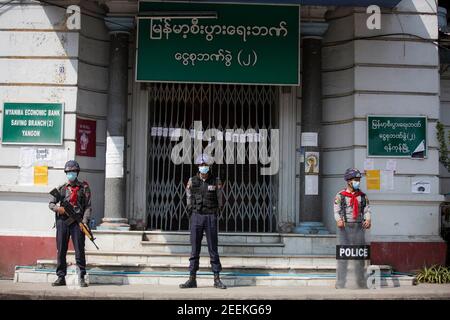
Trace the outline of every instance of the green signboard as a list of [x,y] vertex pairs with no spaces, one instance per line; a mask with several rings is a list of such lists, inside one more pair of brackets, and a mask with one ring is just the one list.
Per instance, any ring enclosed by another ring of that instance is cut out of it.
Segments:
[[427,118],[423,116],[388,116],[370,115],[367,117],[368,129],[367,135],[368,139],[368,156],[393,157],[404,157],[423,158],[427,156],[427,139],[426,135],[427,125]]
[[2,138],[2,144],[23,144],[46,145],[62,145],[63,111],[63,103],[4,103],[3,113]]
[[174,2],[139,2],[139,9],[136,68],[136,81],[155,82],[225,83],[288,85],[299,85],[299,38],[300,6],[223,4]]

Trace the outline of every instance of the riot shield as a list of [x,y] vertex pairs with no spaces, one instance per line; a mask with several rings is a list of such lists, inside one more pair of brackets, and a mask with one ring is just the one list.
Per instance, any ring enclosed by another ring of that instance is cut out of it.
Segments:
[[367,287],[367,268],[370,264],[369,260],[370,256],[370,238],[368,230],[364,229],[361,222],[347,222],[344,228],[337,228],[337,236],[336,257],[337,261],[336,276],[336,288],[362,289]]

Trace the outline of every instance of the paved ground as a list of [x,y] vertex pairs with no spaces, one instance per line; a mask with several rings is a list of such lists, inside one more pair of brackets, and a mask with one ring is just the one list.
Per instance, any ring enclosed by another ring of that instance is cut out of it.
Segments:
[[46,283],[14,283],[10,280],[0,280],[0,299],[124,299],[145,299],[168,300],[173,299],[182,300],[193,299],[197,300],[214,299],[239,300],[244,299],[273,299],[277,300],[308,299],[318,300],[331,299],[384,299],[445,299],[450,300],[450,284],[440,285],[421,284],[417,286],[409,286],[394,288],[384,288],[376,290],[338,290],[328,287],[232,287],[225,290],[221,290],[210,287],[202,287],[195,289],[180,289],[175,286],[133,285],[93,285],[87,288],[52,287]]

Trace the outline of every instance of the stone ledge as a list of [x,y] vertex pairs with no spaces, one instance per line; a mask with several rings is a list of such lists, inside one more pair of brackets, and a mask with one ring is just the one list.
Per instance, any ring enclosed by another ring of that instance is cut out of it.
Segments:
[[369,201],[370,199],[371,204],[381,204],[384,202],[403,202],[414,203],[414,205],[421,204],[419,203],[428,202],[424,205],[428,205],[429,202],[434,202],[439,203],[445,201],[445,196],[438,194],[415,194],[411,193],[403,194],[376,193],[368,193]]
[[49,193],[52,188],[49,186],[37,186],[31,185],[33,186],[12,185],[0,185],[0,193],[4,192],[5,193],[23,193],[40,194],[44,194],[49,195]]
[[[242,243],[226,242],[222,242],[217,245],[220,247],[228,246],[241,247],[284,247],[284,243],[260,243],[248,242]],[[176,241],[170,241],[166,242],[160,241],[141,241],[141,244],[147,246],[192,246],[190,242]],[[203,246],[207,246],[207,242],[206,241],[202,241],[201,245]]]
[[[287,254],[246,254],[228,253],[219,255],[222,257],[232,257],[255,258],[320,258],[335,258],[335,254],[329,255],[323,254],[315,255],[301,254],[297,255]],[[85,255],[107,255],[128,256],[126,255],[135,256],[172,256],[189,257],[191,253],[178,253],[156,252],[146,252],[124,251],[120,252],[110,251],[91,251],[87,250]],[[209,257],[208,252],[202,252],[200,256],[203,257]],[[68,252],[69,255],[73,255],[76,253],[70,249]]]
[[439,236],[435,235],[411,236],[384,235],[386,236],[380,235],[377,236],[371,235],[371,243],[390,242],[418,242],[445,243],[445,241]]

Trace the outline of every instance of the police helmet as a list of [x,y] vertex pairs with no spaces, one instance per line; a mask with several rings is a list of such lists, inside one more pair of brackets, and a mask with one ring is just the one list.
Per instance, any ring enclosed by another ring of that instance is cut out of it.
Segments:
[[67,161],[64,167],[64,172],[75,171],[79,172],[80,171],[80,167],[78,163],[74,160],[71,160]]
[[348,168],[350,169],[347,169],[344,175],[344,179],[347,181],[356,178],[360,178],[362,177],[361,173],[358,169],[352,168]]

